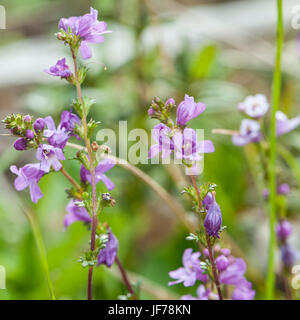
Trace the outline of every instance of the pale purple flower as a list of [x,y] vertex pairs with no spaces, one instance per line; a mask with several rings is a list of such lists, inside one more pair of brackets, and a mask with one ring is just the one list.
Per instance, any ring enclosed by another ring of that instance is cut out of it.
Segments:
[[29,115],[25,115],[23,119],[23,122],[26,124],[30,124],[32,120],[32,117]]
[[32,130],[28,129],[26,131],[26,138],[30,140],[32,140],[35,136],[34,132]]
[[[115,185],[114,184],[105,174],[105,172],[106,172],[115,166],[115,162],[111,159],[105,159],[99,163],[95,169],[95,171],[96,183],[97,183],[101,180],[103,181],[109,191],[113,189],[114,189]],[[82,182],[87,182],[91,183],[91,176],[89,170],[88,170],[82,165],[80,169],[80,177]]]
[[281,220],[276,226],[276,233],[279,240],[284,241],[289,237],[292,232],[292,227],[290,223],[286,220]]
[[174,145],[173,141],[169,136],[171,132],[171,129],[163,123],[158,123],[160,124],[156,125],[152,131],[152,136],[153,140],[157,142],[157,144],[152,145],[149,151],[149,155],[148,155],[150,159],[152,158],[161,152],[162,154],[162,158],[166,158],[167,157],[172,153],[174,149]]
[[69,132],[73,132],[77,123],[79,126],[81,123],[81,121],[79,117],[75,114],[70,111],[63,111],[61,115],[61,121],[59,125],[59,129],[63,129]]
[[33,126],[33,127],[36,132],[43,131],[46,125],[46,123],[44,119],[42,118],[37,118],[34,123]]
[[226,257],[230,256],[231,252],[231,250],[227,248],[222,248],[220,251],[222,255],[226,256]]
[[248,119],[244,119],[241,123],[240,130],[238,135],[233,135],[232,138],[232,142],[237,146],[243,146],[252,142],[256,142],[260,141],[261,138],[260,125],[258,121]]
[[[214,198],[213,197],[213,201],[209,204],[206,204],[207,212],[204,222],[204,225],[208,234],[208,235],[218,237],[219,239],[219,235],[218,232],[219,232],[222,225],[222,216],[220,208]],[[204,200],[208,197],[209,200],[211,196],[209,193]],[[208,202],[207,200],[206,203]]]
[[232,300],[253,300],[256,292],[254,291],[256,290],[252,290],[252,284],[248,281],[245,278],[244,280],[240,282],[238,286],[236,286],[232,294]]
[[206,290],[206,289],[204,285],[200,285],[197,289],[197,297],[195,297],[191,295],[185,295],[181,297],[181,300],[210,300],[210,297],[212,294],[211,290],[209,289]]
[[186,94],[184,100],[179,105],[177,109],[177,124],[181,126],[185,125],[187,122],[201,114],[201,113],[205,111],[206,106],[202,103],[201,102],[197,103],[194,101],[194,97],[191,97]]
[[262,94],[258,94],[254,96],[249,96],[242,102],[238,105],[238,109],[253,118],[259,118],[265,115],[269,108],[269,104],[266,97]]
[[47,125],[47,129],[45,130],[44,131],[44,136],[47,137],[48,142],[53,146],[62,149],[64,148],[67,142],[70,137],[70,133],[63,128],[62,129],[59,124],[58,128],[56,128],[53,118],[49,116],[45,118],[45,121]]
[[300,124],[300,115],[294,118],[290,119],[282,112],[281,111],[277,111],[276,114],[276,133],[277,137],[278,137],[293,130],[299,126]]
[[229,261],[228,258],[223,255],[221,255],[217,257],[215,261],[216,263],[217,268],[219,272],[226,270],[229,265]]
[[224,271],[220,272],[219,278],[220,282],[224,284],[237,286],[243,282],[244,281],[244,277],[243,277],[246,271],[246,264],[244,260],[240,258],[238,258],[234,260],[234,262],[229,265]]
[[174,145],[175,151],[175,155],[177,159],[185,159],[191,161],[201,161],[203,158],[203,153],[210,153],[214,152],[214,147],[213,143],[209,140],[197,141],[197,136],[196,131],[190,128],[185,128],[182,133],[180,132],[176,132],[173,138]]
[[10,171],[18,176],[16,178],[14,183],[16,190],[20,191],[25,189],[25,188],[29,187],[31,199],[34,203],[37,203],[39,199],[43,197],[43,195],[37,183],[41,178],[44,174],[44,173],[41,169],[40,171],[40,166],[39,162],[34,164],[28,164],[24,166],[25,167],[19,169],[14,165],[10,167]]
[[81,221],[86,223],[90,223],[93,221],[92,220],[84,206],[79,206],[74,199],[71,199],[68,204],[66,208],[66,211],[69,213],[65,215],[64,220],[64,227],[65,229],[71,224],[77,221]]
[[104,42],[103,34],[111,32],[106,30],[108,25],[103,21],[98,21],[98,11],[90,7],[90,13],[86,14],[82,16],[75,17],[71,17],[67,19],[65,18],[60,19],[59,24],[59,29],[63,29],[67,33],[69,33],[69,28],[73,34],[80,37],[80,45],[79,49],[83,59],[87,59],[91,58],[92,54],[91,50],[88,46],[88,43],[100,43]]
[[23,151],[27,149],[27,142],[25,138],[20,138],[16,140],[14,144],[14,148],[19,151]]
[[51,145],[43,144],[41,144],[37,150],[36,157],[40,162],[40,169],[45,172],[47,173],[49,172],[51,167],[56,171],[60,170],[62,167],[60,160],[65,160],[65,158],[62,150]]
[[175,281],[169,282],[168,285],[172,285],[177,284],[182,282],[185,287],[189,286],[193,286],[195,284],[196,280],[200,280],[204,282],[208,280],[207,276],[202,269],[200,265],[200,261],[199,258],[201,254],[198,252],[192,253],[193,249],[190,248],[185,250],[183,256],[182,260],[183,264],[183,267],[179,268],[176,270],[169,272],[170,277],[174,279],[178,279]]
[[58,60],[55,65],[50,67],[49,69],[45,69],[44,71],[49,74],[53,76],[58,76],[62,78],[69,78],[71,75],[71,71],[69,67],[66,63],[66,59],[65,58],[61,58],[63,59]]
[[[280,184],[279,186],[278,184],[276,191],[278,195],[287,195],[290,191],[290,186],[287,184]],[[267,200],[269,196],[269,190],[268,188],[264,188],[262,192],[262,195],[265,200]]]
[[118,249],[118,240],[114,234],[110,231],[108,233],[108,237],[109,237],[108,241],[106,244],[105,248],[101,249],[98,255],[98,261],[97,266],[104,264],[108,267],[111,267],[115,260],[117,255]]
[[297,261],[300,257],[299,253],[292,245],[288,244],[285,244],[281,246],[281,257],[282,261],[287,268],[291,268]]

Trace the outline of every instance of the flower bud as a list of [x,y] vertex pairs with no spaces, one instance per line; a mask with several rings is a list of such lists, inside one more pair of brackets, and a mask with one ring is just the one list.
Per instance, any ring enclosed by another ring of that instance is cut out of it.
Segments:
[[32,119],[30,115],[25,115],[27,116],[24,116],[23,120],[24,124],[30,124],[32,120]]
[[36,119],[36,120],[33,125],[33,127],[36,132],[41,131],[43,131],[45,127],[46,124],[44,119],[43,118],[40,118]]
[[23,151],[26,150],[27,146],[27,143],[25,139],[24,138],[20,138],[16,140],[14,144],[14,148],[19,151]]
[[32,130],[28,129],[26,131],[26,138],[29,138],[27,139],[32,140],[35,136],[34,132]]
[[276,229],[276,233],[279,240],[284,242],[289,236],[290,235],[292,231],[292,227],[290,223],[288,221],[284,220],[277,224]]
[[209,208],[207,212],[207,214],[205,218],[204,225],[209,236],[214,236],[219,238],[219,237],[218,233],[222,225],[222,216],[220,208],[218,204],[217,204],[215,200],[212,205]]

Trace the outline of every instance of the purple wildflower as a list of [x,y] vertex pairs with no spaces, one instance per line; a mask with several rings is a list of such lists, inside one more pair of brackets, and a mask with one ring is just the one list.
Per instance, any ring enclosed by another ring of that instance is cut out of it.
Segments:
[[92,220],[84,206],[79,206],[74,199],[71,199],[66,208],[66,210],[68,213],[69,214],[65,215],[64,222],[64,227],[65,229],[71,224],[77,221],[82,221],[86,223],[88,223],[92,222]]
[[288,119],[286,115],[282,112],[281,111],[277,111],[276,114],[276,133],[277,137],[278,137],[293,130],[299,126],[300,124],[300,115],[294,118],[290,119]]
[[289,237],[292,232],[292,227],[290,223],[286,220],[282,220],[284,221],[281,221],[277,224],[276,229],[277,238],[281,241],[286,241],[288,237]]
[[44,119],[42,118],[37,118],[34,123],[33,126],[33,127],[36,132],[43,131],[45,127],[46,123]]
[[162,158],[166,158],[167,157],[172,153],[174,149],[174,145],[173,141],[169,136],[170,132],[171,134],[171,129],[163,123],[158,123],[160,124],[156,125],[152,131],[152,134],[153,140],[157,142],[157,144],[155,144],[150,148],[149,152],[149,156],[150,160],[152,158],[161,152],[162,152]]
[[223,255],[221,255],[217,257],[215,261],[216,263],[217,268],[219,272],[226,270],[229,265],[229,260]]
[[179,105],[177,109],[177,124],[181,126],[184,126],[187,122],[201,114],[201,113],[205,111],[206,105],[200,102],[195,104],[194,97],[191,97],[186,94],[184,100]]
[[260,126],[259,122],[252,120],[248,119],[244,119],[241,123],[240,130],[238,135],[233,135],[232,138],[232,142],[237,146],[243,146],[252,142],[257,142],[261,139]]
[[19,151],[23,151],[27,149],[27,143],[26,139],[22,138],[20,138],[16,140],[14,144],[14,148]]
[[224,284],[237,286],[243,282],[244,281],[244,277],[243,277],[246,271],[246,264],[244,260],[240,258],[236,258],[234,262],[229,265],[225,270],[221,272],[219,278],[220,282]]
[[26,131],[26,138],[30,140],[32,140],[35,136],[34,132],[32,130],[28,129]]
[[254,96],[249,96],[242,102],[238,105],[238,109],[253,118],[259,118],[265,115],[269,108],[269,106],[268,102],[266,98],[263,94],[258,94]]
[[26,124],[30,124],[32,120],[31,116],[29,115],[25,115],[23,119],[23,122]]
[[28,164],[24,166],[25,167],[19,169],[15,166],[14,165],[10,167],[10,171],[18,176],[16,178],[14,183],[16,190],[20,191],[25,189],[25,188],[29,187],[31,199],[34,203],[37,203],[39,199],[43,197],[43,195],[37,183],[41,178],[44,174],[44,172],[40,169],[40,165],[37,163],[33,164]]
[[[276,191],[278,195],[287,195],[290,191],[290,186],[287,184],[280,184],[279,186],[278,184]],[[262,192],[262,195],[265,200],[267,200],[269,196],[269,190],[268,188],[264,188]]]
[[59,127],[61,129],[63,129],[69,132],[73,132],[73,131],[75,128],[76,124],[80,125],[81,121],[79,117],[75,114],[70,111],[63,111],[61,115],[61,121]]
[[[97,183],[101,180],[103,181],[109,191],[113,189],[114,189],[115,185],[114,184],[105,174],[105,172],[106,172],[115,166],[115,162],[113,160],[109,159],[105,159],[99,163],[95,169],[95,171],[96,183]],[[87,182],[91,183],[91,176],[89,170],[88,170],[82,165],[80,169],[80,177],[82,182]]]
[[204,282],[208,280],[207,274],[206,276],[201,268],[199,258],[201,254],[198,252],[192,253],[193,249],[190,248],[185,250],[183,256],[182,261],[183,263],[183,267],[179,268],[176,270],[169,272],[170,277],[174,279],[178,279],[175,281],[169,282],[168,285],[172,285],[183,282],[183,284],[186,288],[188,286],[192,286],[195,284],[196,280],[200,280]]
[[212,295],[213,297],[211,290],[209,289],[206,290],[204,285],[200,285],[197,289],[197,297],[195,297],[191,295],[185,295],[181,297],[181,300],[209,300]]
[[209,140],[197,141],[197,136],[196,131],[190,128],[184,128],[183,133],[179,132],[176,132],[173,138],[175,151],[175,155],[177,159],[184,159],[192,161],[201,161],[203,158],[203,153],[210,153],[214,152],[214,147],[213,143]]
[[298,252],[294,247],[289,244],[285,244],[281,246],[281,257],[282,261],[287,268],[291,268],[297,261],[299,257],[299,253]]
[[37,160],[41,161],[40,165],[40,169],[45,172],[47,173],[50,171],[51,165],[56,172],[62,168],[62,163],[58,160],[65,160],[65,158],[63,152],[60,148],[53,147],[52,145],[43,144],[42,143],[37,150],[36,156]]
[[91,50],[88,46],[88,43],[100,43],[104,42],[103,34],[111,32],[106,30],[107,24],[103,21],[98,21],[98,11],[90,7],[90,13],[77,17],[71,17],[67,19],[65,18],[60,19],[59,24],[59,29],[63,29],[67,33],[71,30],[72,34],[80,37],[80,45],[79,49],[83,59],[87,59],[91,58],[92,54]]
[[[213,197],[213,201],[208,205],[205,206],[209,209],[207,209],[207,213],[204,221],[204,225],[207,231],[208,235],[213,236],[220,238],[219,237],[218,233],[222,225],[222,216],[220,208],[214,198]],[[209,194],[205,198],[210,197]]]
[[118,240],[114,234],[110,231],[108,233],[109,238],[107,243],[106,244],[105,248],[101,249],[98,255],[98,261],[97,265],[105,264],[107,267],[111,267],[115,260],[117,255],[118,249]]
[[50,67],[49,70],[43,70],[47,73],[53,76],[58,76],[62,78],[69,78],[71,75],[71,71],[69,67],[66,63],[66,59],[65,58],[61,58],[63,59],[58,60],[55,65]]
[[239,285],[235,287],[235,288],[232,294],[232,300],[253,300],[254,297],[256,292],[254,291],[256,290],[252,290],[252,284],[248,281],[245,279],[242,281],[241,281]]

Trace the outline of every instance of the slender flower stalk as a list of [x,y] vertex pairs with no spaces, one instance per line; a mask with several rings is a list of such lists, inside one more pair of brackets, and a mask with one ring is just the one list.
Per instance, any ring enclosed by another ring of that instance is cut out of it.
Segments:
[[[220,282],[219,280],[218,273],[214,259],[213,255],[212,248],[209,235],[208,234],[206,230],[206,238],[207,246],[209,254],[209,259],[211,264],[214,281],[214,282],[216,286],[219,298],[219,300],[223,300],[222,294],[220,286]],[[195,176],[191,176],[191,179],[197,195],[198,203],[200,210],[202,207],[202,203],[200,195],[199,188],[198,188]]]
[[276,134],[276,113],[278,110],[280,101],[281,81],[281,61],[283,41],[283,23],[282,4],[282,0],[277,0],[277,29],[276,52],[275,68],[273,77],[272,100],[271,127],[270,134],[270,150],[269,173],[269,188],[270,192],[269,203],[269,244],[268,271],[266,287],[266,299],[271,300],[274,298],[275,281],[275,263],[276,241],[275,225],[276,223],[276,151],[277,147]]
[[[75,80],[78,98],[83,107],[83,115],[82,120],[84,131],[84,139],[88,154],[89,158],[90,172],[91,176],[92,196],[92,222],[91,241],[90,248],[93,252],[95,248],[96,230],[98,222],[97,215],[97,194],[96,187],[95,168],[93,159],[93,155],[90,141],[88,137],[88,132],[86,112],[83,98],[82,97],[81,88],[79,80],[78,73],[77,58],[74,50],[71,47],[71,51],[74,65]],[[88,273],[88,300],[92,300],[92,284],[93,270],[93,266],[90,266]]]
[[72,177],[64,168],[63,166],[60,171],[61,171],[61,172],[64,176],[75,188],[79,193],[81,195],[83,191],[81,187]]

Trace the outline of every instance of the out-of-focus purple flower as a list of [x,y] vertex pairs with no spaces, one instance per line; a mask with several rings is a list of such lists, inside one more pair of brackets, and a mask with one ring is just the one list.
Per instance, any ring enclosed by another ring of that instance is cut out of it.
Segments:
[[292,232],[292,227],[290,223],[286,220],[281,220],[276,226],[276,232],[277,236],[280,241],[286,241],[286,240],[290,235]]
[[44,119],[42,118],[37,118],[34,123],[33,126],[33,127],[36,132],[43,131],[45,127],[46,123]]
[[62,166],[60,160],[65,160],[65,158],[63,152],[60,148],[53,147],[52,145],[43,144],[42,143],[37,150],[36,157],[41,163],[40,164],[40,169],[45,172],[47,173],[50,171],[51,165],[55,171],[61,170]]
[[216,263],[217,268],[219,272],[226,270],[229,265],[229,260],[223,255],[221,255],[217,257],[215,261]]
[[199,252],[191,253],[194,251],[190,248],[185,250],[183,256],[182,261],[183,263],[183,267],[179,268],[176,270],[169,272],[170,277],[174,279],[178,279],[175,281],[169,282],[168,285],[172,285],[177,284],[183,282],[184,287],[192,286],[195,284],[196,280],[200,280],[204,282],[208,280],[207,276],[202,269],[200,265],[200,261],[199,258],[201,254]]
[[103,21],[98,21],[98,11],[90,7],[90,13],[86,14],[82,16],[75,17],[71,17],[67,19],[65,18],[60,19],[59,24],[59,29],[63,29],[67,33],[71,30],[72,34],[80,37],[80,45],[79,49],[83,59],[87,59],[91,58],[92,54],[91,50],[88,46],[88,43],[100,43],[104,42],[103,34],[112,32],[107,30],[107,24]]
[[227,267],[227,269],[220,273],[219,277],[220,283],[237,286],[244,282],[244,277],[243,277],[246,271],[246,264],[244,260],[240,258],[236,258],[234,262]]
[[[103,181],[109,191],[113,189],[114,189],[115,185],[114,184],[105,174],[105,172],[106,172],[115,166],[115,162],[111,159],[105,159],[99,163],[95,169],[95,171],[96,183],[97,183],[101,180]],[[80,169],[80,177],[82,182],[87,182],[91,183],[91,176],[89,170],[88,170],[82,165]]]
[[233,135],[232,138],[232,142],[237,146],[243,146],[252,142],[258,142],[261,138],[260,125],[258,121],[248,119],[244,119],[241,123],[240,130],[238,135]]
[[300,115],[294,118],[290,119],[282,112],[281,111],[277,111],[276,114],[276,133],[277,137],[278,137],[293,130],[299,126],[300,124]]
[[200,285],[197,289],[197,297],[191,296],[193,295],[185,295],[181,297],[181,300],[209,300],[212,293],[210,289],[208,289],[206,290],[204,285]]
[[208,234],[208,235],[218,237],[219,239],[219,235],[218,233],[222,225],[222,216],[220,208],[214,198],[213,201],[208,207],[207,213],[204,221],[204,225]]
[[184,100],[179,105],[177,109],[177,124],[181,126],[185,125],[187,122],[201,114],[201,113],[205,111],[206,105],[200,102],[195,104],[194,97],[191,97],[186,94]]
[[69,213],[65,215],[64,220],[64,227],[65,229],[71,224],[77,221],[82,221],[86,223],[90,223],[92,220],[84,206],[78,206],[78,205],[74,199],[71,199],[66,208],[66,211]]
[[185,128],[182,133],[180,132],[176,132],[173,138],[175,151],[175,155],[177,159],[183,159],[191,161],[201,161],[203,158],[203,153],[210,153],[214,152],[214,147],[213,143],[209,140],[197,141],[197,136],[196,131],[190,128]]
[[23,121],[25,124],[29,124],[32,120],[32,117],[29,115],[25,115],[23,119]]
[[231,252],[231,250],[227,248],[222,248],[220,251],[222,255],[226,256],[226,257],[230,256]]
[[31,199],[36,204],[38,200],[43,197],[43,195],[37,183],[41,178],[44,174],[44,173],[41,169],[40,171],[40,166],[39,162],[34,164],[28,164],[24,166],[25,167],[19,169],[15,166],[14,165],[10,167],[10,171],[18,176],[16,178],[14,183],[16,190],[20,191],[25,189],[25,188],[29,187]]
[[[280,184],[279,186],[278,184],[276,191],[278,195],[287,195],[290,191],[290,186],[287,184]],[[262,195],[265,200],[267,200],[269,196],[269,190],[268,188],[264,188],[262,192]]]
[[66,59],[65,58],[61,58],[63,59],[58,60],[55,65],[50,67],[49,69],[45,69],[44,71],[49,74],[53,76],[58,76],[62,78],[69,78],[71,75],[71,71],[69,67],[66,63]]
[[160,124],[156,125],[152,131],[152,136],[153,140],[157,142],[157,144],[152,145],[149,151],[149,155],[148,156],[150,160],[152,158],[161,152],[162,154],[162,158],[165,158],[169,156],[174,150],[174,145],[173,141],[169,136],[170,132],[171,134],[171,129],[163,123],[158,123]]
[[35,136],[34,132],[32,130],[28,129],[26,131],[26,138],[30,140],[32,140]]
[[115,260],[117,255],[118,249],[118,240],[115,236],[110,230],[108,233],[109,238],[105,248],[101,249],[98,255],[98,261],[97,265],[105,264],[107,267],[111,267]]
[[262,94],[258,94],[254,96],[249,96],[242,102],[238,105],[238,109],[241,111],[245,112],[248,116],[255,118],[259,118],[265,115],[269,108],[269,104],[266,97]]
[[27,149],[27,143],[26,139],[22,138],[20,138],[16,140],[14,144],[14,148],[19,151],[23,151]]
[[289,244],[285,244],[281,246],[281,257],[282,261],[287,268],[291,268],[297,261],[299,257],[299,253],[294,247]]
[[232,294],[232,300],[253,300],[254,297],[256,292],[254,291],[256,290],[252,290],[252,284],[248,281],[245,279],[242,281],[241,281],[239,285],[235,287],[235,288]]
[[165,103],[165,106],[167,106],[171,105],[175,106],[176,104],[175,100],[173,98],[169,98]]
[[56,127],[53,118],[49,116],[45,118],[45,121],[47,125],[47,129],[45,130],[44,131],[44,136],[47,137],[48,142],[53,146],[62,149],[64,148],[70,136],[69,131],[68,133],[65,129],[61,129],[59,125],[57,129]]

